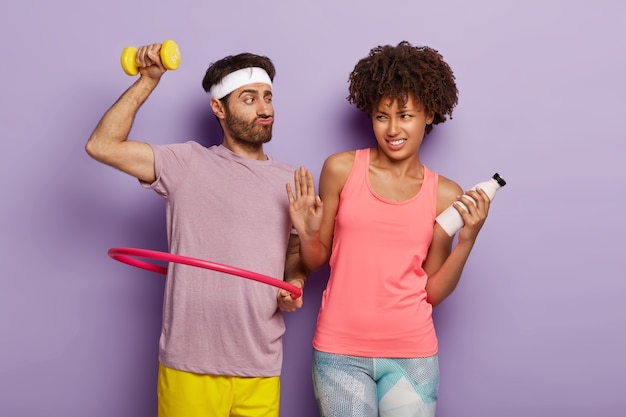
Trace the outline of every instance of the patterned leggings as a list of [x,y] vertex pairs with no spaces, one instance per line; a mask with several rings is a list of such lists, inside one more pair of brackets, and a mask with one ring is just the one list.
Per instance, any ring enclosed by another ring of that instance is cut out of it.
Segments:
[[321,417],[433,417],[435,413],[439,380],[438,356],[406,359],[394,358],[377,358],[359,357],[325,353],[314,349],[313,358],[313,384]]

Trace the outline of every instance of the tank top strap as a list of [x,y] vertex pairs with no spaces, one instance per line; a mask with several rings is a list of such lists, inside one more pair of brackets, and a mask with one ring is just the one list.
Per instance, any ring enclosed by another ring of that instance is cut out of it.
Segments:
[[364,149],[359,149],[355,150],[355,155],[352,168],[344,185],[342,194],[347,194],[349,190],[357,189],[362,186],[367,186],[367,182],[369,167],[369,157],[370,151],[369,147]]
[[428,205],[433,209],[431,213],[433,220],[436,216],[437,202],[438,180],[438,173],[431,171],[428,167],[424,165],[424,179],[422,185],[423,189],[421,190],[420,194],[424,196],[425,200],[426,201],[430,200]]
[[361,174],[358,175],[365,175],[369,170],[370,148],[363,149],[357,149],[355,152],[355,156],[353,168],[353,171],[357,171]]

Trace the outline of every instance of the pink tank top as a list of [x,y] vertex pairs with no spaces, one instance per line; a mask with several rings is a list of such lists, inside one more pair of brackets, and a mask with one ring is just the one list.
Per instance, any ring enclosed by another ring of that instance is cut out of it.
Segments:
[[426,300],[427,275],[422,267],[432,239],[436,209],[438,175],[425,167],[423,184],[416,196],[401,202],[389,201],[377,195],[369,181],[369,149],[356,150],[354,164],[341,193],[339,208],[335,221],[333,245],[330,261],[331,273],[322,301],[313,342],[315,349],[325,352],[355,356],[408,358],[430,356],[437,353],[438,345],[432,318],[432,306]]

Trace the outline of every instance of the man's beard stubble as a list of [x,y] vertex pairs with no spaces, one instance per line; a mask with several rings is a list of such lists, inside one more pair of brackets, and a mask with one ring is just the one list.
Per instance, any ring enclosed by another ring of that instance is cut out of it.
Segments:
[[227,112],[226,117],[226,122],[231,132],[234,142],[245,148],[253,150],[257,150],[265,143],[269,142],[272,137],[272,128],[273,124],[267,125],[257,125],[256,123],[260,117],[258,117],[249,122],[243,119],[238,117],[231,112]]

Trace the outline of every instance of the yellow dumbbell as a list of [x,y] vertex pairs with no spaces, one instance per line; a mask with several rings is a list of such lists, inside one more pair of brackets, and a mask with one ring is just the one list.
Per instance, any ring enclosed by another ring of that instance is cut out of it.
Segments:
[[[180,53],[178,45],[172,40],[167,40],[162,43],[160,51],[161,62],[166,69],[171,70],[177,69],[180,63]],[[121,57],[121,65],[126,74],[133,76],[137,75],[139,71],[136,61],[137,48],[132,46],[124,48]]]

